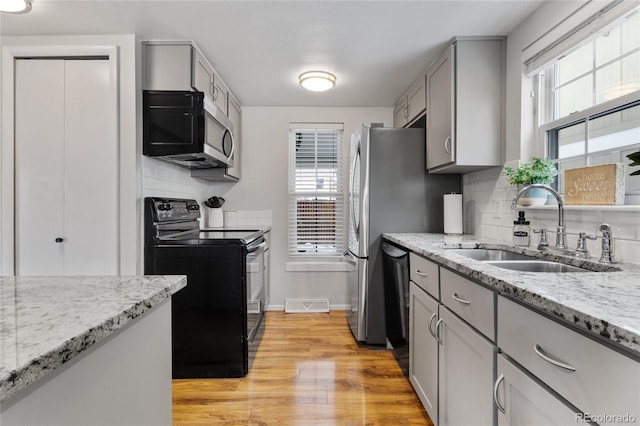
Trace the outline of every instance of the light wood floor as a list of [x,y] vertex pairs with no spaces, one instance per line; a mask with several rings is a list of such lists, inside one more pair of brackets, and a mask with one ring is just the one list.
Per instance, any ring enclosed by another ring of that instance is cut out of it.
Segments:
[[285,314],[281,312],[268,312],[266,316],[266,331],[251,370],[246,377],[238,379],[185,379],[173,381],[173,424],[232,425],[433,425],[420,402],[389,351],[359,348],[350,333],[344,311],[334,311],[329,314]]

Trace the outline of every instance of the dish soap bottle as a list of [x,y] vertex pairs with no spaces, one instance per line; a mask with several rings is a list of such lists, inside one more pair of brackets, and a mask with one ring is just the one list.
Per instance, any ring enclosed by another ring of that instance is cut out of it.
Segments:
[[525,211],[518,211],[518,220],[514,221],[513,234],[513,244],[517,246],[529,246],[530,242],[530,222],[525,219]]

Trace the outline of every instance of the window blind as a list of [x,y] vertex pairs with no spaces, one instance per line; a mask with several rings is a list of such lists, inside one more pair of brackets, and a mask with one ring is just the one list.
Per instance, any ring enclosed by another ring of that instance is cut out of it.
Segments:
[[341,257],[344,245],[343,240],[344,195],[343,189],[342,142],[342,125],[337,123],[325,123],[315,124],[291,123],[289,134],[289,254],[291,258],[300,257]]
[[[523,51],[524,63],[524,71],[526,75],[530,76],[536,73],[549,63],[559,58],[575,47],[594,36],[599,32],[604,31],[619,20],[625,18],[630,13],[637,13],[639,2],[635,0],[616,0],[605,2],[592,0],[588,2],[574,13]],[[570,24],[573,28],[561,34],[561,28],[566,28]]]

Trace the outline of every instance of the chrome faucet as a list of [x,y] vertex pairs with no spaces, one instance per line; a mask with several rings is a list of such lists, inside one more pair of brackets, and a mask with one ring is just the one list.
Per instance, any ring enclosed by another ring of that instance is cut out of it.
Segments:
[[511,208],[516,209],[517,207],[517,203],[522,194],[533,188],[539,188],[544,189],[551,193],[556,198],[558,206],[558,223],[556,235],[556,241],[555,248],[565,250],[567,249],[566,238],[566,230],[564,224],[564,213],[563,209],[564,203],[560,195],[554,189],[547,185],[543,184],[530,184],[521,189],[516,195],[512,203]]

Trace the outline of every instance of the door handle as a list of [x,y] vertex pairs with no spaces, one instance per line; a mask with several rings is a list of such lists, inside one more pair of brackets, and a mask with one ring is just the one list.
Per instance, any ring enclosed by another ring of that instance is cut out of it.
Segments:
[[443,322],[443,319],[439,319],[435,327],[435,337],[440,345],[443,345],[443,342],[440,337],[439,332],[440,327]]
[[538,344],[534,344],[534,349],[535,353],[544,360],[554,365],[572,372],[576,372],[576,368],[570,365],[546,355]]
[[444,147],[445,151],[447,154],[451,154],[451,144],[450,146],[451,140],[451,136],[449,136],[445,139],[444,143]]
[[504,380],[504,374],[499,374],[501,375],[497,378],[493,388],[493,395],[495,404],[499,411],[501,411],[504,415],[505,413],[505,407],[499,402],[498,397],[498,389],[500,385]]
[[470,303],[472,302],[461,298],[456,294],[458,293],[453,293],[451,297],[456,301],[463,304],[468,305],[472,304]]
[[420,271],[421,270],[416,270],[416,274],[422,277],[427,277],[427,274]]
[[437,317],[437,314],[434,312],[430,318],[428,325],[428,328],[431,335],[435,338],[437,338],[434,331],[432,329],[433,320]]

